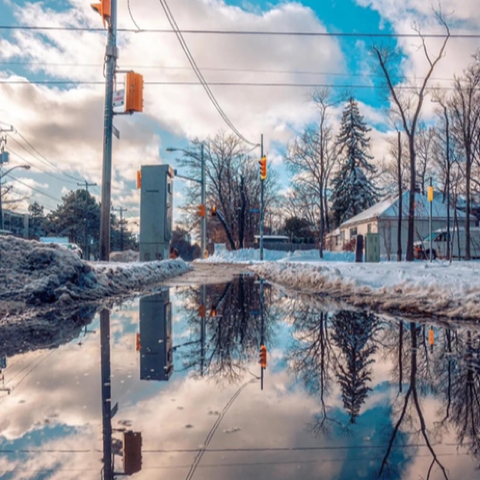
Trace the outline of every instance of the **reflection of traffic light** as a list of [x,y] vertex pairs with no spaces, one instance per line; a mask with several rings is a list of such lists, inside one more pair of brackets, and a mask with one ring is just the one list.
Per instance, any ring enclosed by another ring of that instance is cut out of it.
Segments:
[[433,328],[430,328],[429,333],[429,343],[432,347],[434,344],[434,332]]
[[206,314],[206,308],[204,304],[202,304],[201,306],[200,304],[198,311],[199,315],[201,318],[205,318]]
[[132,72],[128,72],[126,76],[126,105],[125,112],[143,112],[143,76],[140,74]]
[[265,345],[261,345],[260,348],[260,364],[262,368],[266,368],[267,366],[267,348]]
[[217,310],[216,306],[212,306],[211,309],[210,316],[212,317],[216,317],[217,315]]
[[217,215],[217,208],[215,207],[211,207],[211,213],[212,217],[216,217]]
[[266,180],[267,176],[267,159],[266,157],[262,157],[259,162],[260,166],[260,179],[262,180]]
[[104,26],[105,26],[107,19],[110,19],[111,13],[111,0],[101,0],[101,3],[99,3],[91,4],[92,9],[98,13],[99,13],[103,20]]
[[203,218],[204,217],[206,216],[206,209],[205,205],[202,204],[197,206],[197,215]]
[[142,436],[140,432],[126,431],[128,432],[124,432],[124,453],[123,457],[124,467],[124,473],[127,475],[132,475],[141,471],[142,465]]
[[137,172],[137,189],[141,189],[141,172],[139,169]]

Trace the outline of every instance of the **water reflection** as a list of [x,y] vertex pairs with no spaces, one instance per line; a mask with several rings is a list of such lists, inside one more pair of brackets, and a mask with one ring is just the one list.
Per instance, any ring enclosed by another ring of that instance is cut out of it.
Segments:
[[[229,284],[159,291],[117,311],[103,310],[92,328],[99,332],[73,341],[50,351],[33,352],[6,358],[5,385],[16,387],[1,399],[0,434],[0,477],[8,479],[33,478],[100,478],[111,480],[128,474],[141,479],[224,478],[326,479],[391,478],[406,480],[477,478],[480,458],[480,402],[480,338],[476,324],[447,328],[428,323],[388,320],[366,312],[326,309],[314,298],[292,298],[249,276]],[[268,364],[264,370],[258,362],[261,344],[268,348]],[[61,340],[51,337],[48,344],[60,345]],[[265,391],[261,390],[262,373],[265,377]],[[26,464],[30,473],[21,471]],[[35,350],[35,341],[27,349]]]

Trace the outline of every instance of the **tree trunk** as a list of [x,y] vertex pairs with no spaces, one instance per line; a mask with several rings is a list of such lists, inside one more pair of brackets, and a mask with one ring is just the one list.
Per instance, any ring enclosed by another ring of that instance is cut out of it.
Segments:
[[398,203],[399,207],[398,220],[397,243],[397,261],[400,262],[402,261],[402,230],[403,208],[402,176],[401,167],[402,148],[401,143],[401,134],[402,133],[398,132],[398,156],[397,160],[398,176],[398,192],[399,198]]
[[415,167],[416,163],[414,139],[413,135],[408,135],[409,142],[410,164],[410,184],[409,207],[408,227],[407,238],[407,242],[406,261],[414,261],[414,245],[415,217],[415,200],[416,178],[416,169]]
[[466,241],[465,258],[467,261],[471,260],[471,249],[470,224],[471,202],[471,168],[472,164],[471,157],[471,152],[467,151],[466,160],[466,206],[465,239]]
[[241,179],[240,191],[241,195],[241,206],[239,214],[239,248],[242,249],[244,248],[245,226],[245,215],[247,202],[245,192],[245,180],[243,176]]

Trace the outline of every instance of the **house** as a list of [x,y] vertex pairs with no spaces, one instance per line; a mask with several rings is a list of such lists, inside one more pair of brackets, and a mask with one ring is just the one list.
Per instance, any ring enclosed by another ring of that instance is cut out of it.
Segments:
[[[339,228],[339,232],[336,236],[331,234],[336,244],[334,251],[340,251],[359,234],[364,235],[368,233],[378,233],[379,237],[381,254],[389,258],[397,252],[397,239],[399,212],[399,196],[392,196],[378,203],[370,208],[341,224]],[[429,235],[429,219],[430,205],[425,195],[415,193],[415,224],[414,241],[422,240]],[[433,231],[447,226],[447,205],[443,203],[441,195],[437,195],[434,199],[432,207],[432,227]],[[402,196],[402,251],[406,252],[408,225],[409,199],[410,191],[405,191]],[[464,212],[457,209],[457,215],[459,227],[465,227],[466,216]],[[450,221],[453,228],[454,211],[450,208]],[[472,225],[476,225],[476,218],[471,216]]]

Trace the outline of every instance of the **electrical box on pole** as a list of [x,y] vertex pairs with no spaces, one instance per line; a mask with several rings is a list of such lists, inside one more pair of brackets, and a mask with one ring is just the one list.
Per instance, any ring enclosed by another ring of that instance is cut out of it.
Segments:
[[152,165],[141,167],[141,194],[140,217],[140,261],[164,260],[169,258],[170,243],[172,236],[173,208],[173,188],[174,170],[168,165]]
[[143,75],[133,72],[128,72],[126,75],[126,89],[125,87],[126,95],[126,106],[125,111],[133,113],[134,112],[143,112]]

